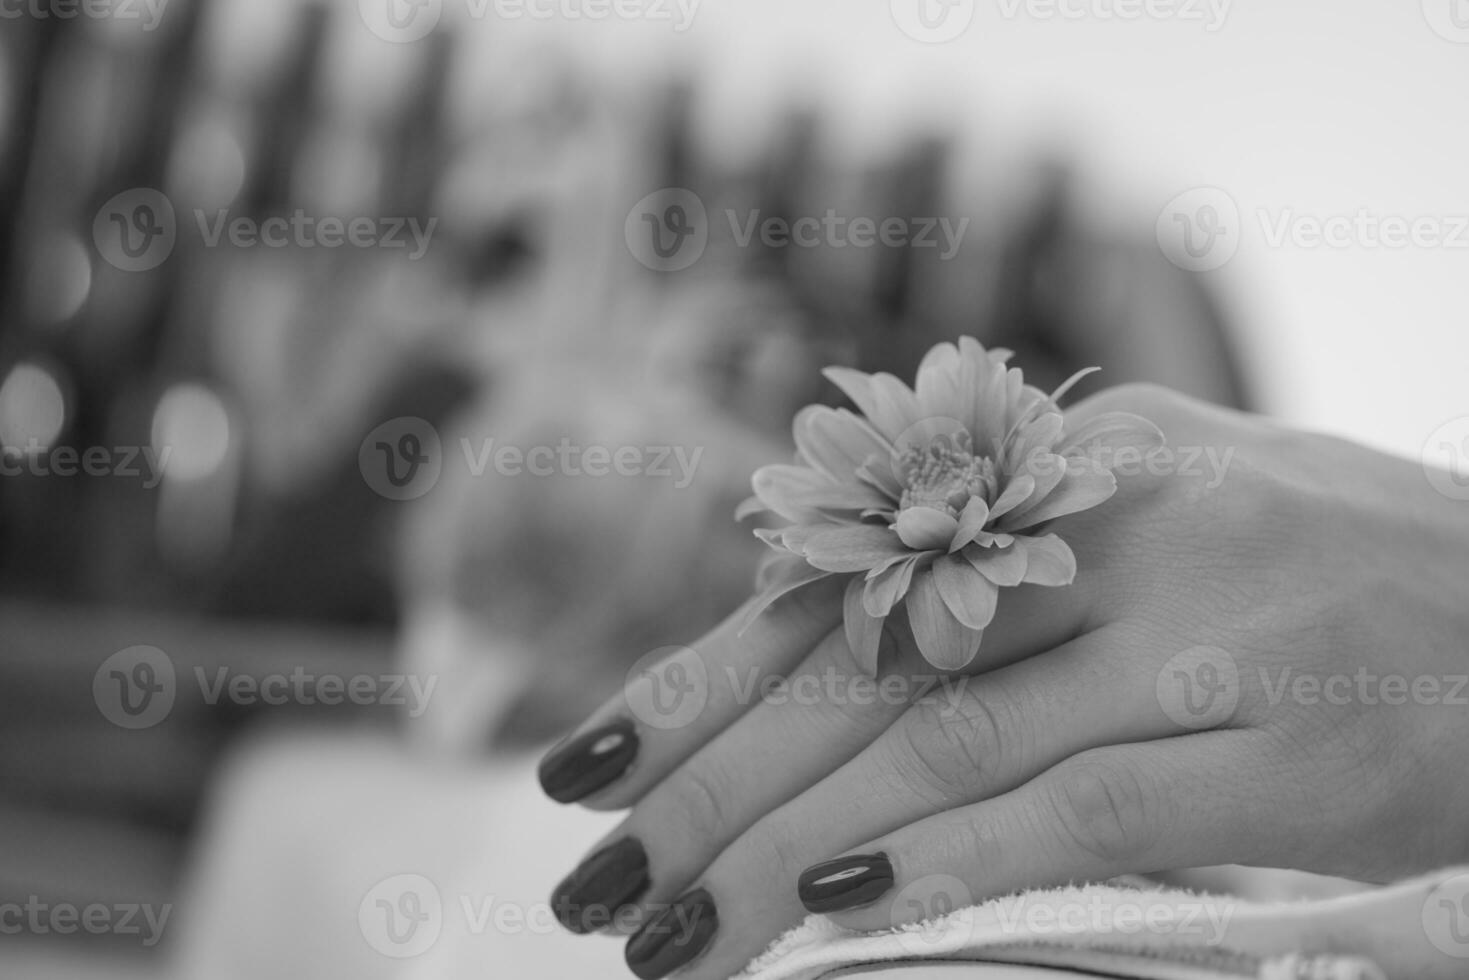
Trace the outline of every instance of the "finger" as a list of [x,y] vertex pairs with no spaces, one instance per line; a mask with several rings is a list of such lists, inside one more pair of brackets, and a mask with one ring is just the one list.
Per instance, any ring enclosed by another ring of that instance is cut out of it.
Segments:
[[863,930],[922,920],[940,911],[1026,888],[1106,879],[1120,874],[1229,863],[1275,865],[1299,854],[1303,840],[1278,822],[1279,801],[1291,792],[1293,781],[1265,732],[1233,729],[1196,733],[1152,742],[1104,747],[1078,754],[1014,791],[994,799],[931,816],[864,844],[862,851],[886,855],[891,878],[882,894],[860,909],[835,912],[832,917],[839,925]]
[[722,851],[703,873],[685,880],[665,880],[649,892],[646,907],[660,907],[669,889],[696,886],[698,901],[679,899],[653,917],[628,946],[628,962],[641,977],[653,969],[671,969],[669,923],[688,919],[703,908],[726,925],[703,937],[707,951],[684,945],[675,951],[688,958],[703,955],[689,977],[728,976],[805,914],[794,885],[802,869],[943,809],[974,802],[1011,790],[1057,762],[1096,745],[1153,737],[1178,730],[1160,707],[1154,692],[1154,670],[1136,654],[1137,644],[1130,631],[1118,625],[982,677],[956,678],[906,711],[866,749],[810,789],[763,818]]
[[656,904],[669,901],[729,844],[755,822],[856,755],[916,699],[934,674],[915,654],[898,660],[912,674],[888,672],[879,680],[859,671],[840,627],[818,644],[807,659],[787,676],[752,672],[730,680],[741,698],[755,707],[715,737],[641,799],[631,812],[553,892],[552,905],[562,923],[576,933],[611,927],[626,933],[639,925],[639,914],[621,908],[636,899]]
[[690,647],[674,648],[629,672],[628,683],[542,761],[538,774],[543,791],[560,803],[578,802],[598,811],[626,808],[749,708],[728,678],[753,671],[783,675],[802,660],[841,620],[843,583],[830,579],[812,584],[776,602],[742,632],[743,607]]
[[[579,803],[595,810],[626,809],[751,707],[729,681],[753,670],[772,675],[786,675],[840,619],[846,578],[833,576],[784,598],[757,617],[742,634],[743,608],[691,647],[674,648],[672,655],[630,672],[626,687],[545,758],[540,767],[541,786],[554,800]],[[1085,629],[1100,599],[1101,582],[1087,575],[1065,590],[1028,585],[1005,589],[979,658],[967,669],[970,674],[1003,666],[1069,641]],[[1083,570],[1092,562],[1092,552],[1078,545],[1076,556]]]

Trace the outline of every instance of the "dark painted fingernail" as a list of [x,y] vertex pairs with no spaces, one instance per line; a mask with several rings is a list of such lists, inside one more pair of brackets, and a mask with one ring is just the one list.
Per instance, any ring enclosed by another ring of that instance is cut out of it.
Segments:
[[554,913],[563,926],[574,933],[587,934],[610,926],[618,910],[636,900],[647,889],[649,882],[647,854],[641,843],[633,838],[625,838],[589,856],[557,886],[552,896],[552,906]]
[[558,803],[573,803],[603,789],[623,775],[636,757],[639,743],[633,722],[622,719],[574,738],[553,750],[540,764],[538,775],[543,791]]
[[893,866],[885,853],[843,857],[811,866],[800,875],[798,883],[798,897],[809,912],[821,914],[857,908],[874,902],[894,884]]
[[707,948],[718,928],[718,913],[712,898],[706,890],[698,889],[686,894],[647,923],[627,944],[624,955],[627,965],[640,980],[656,980],[691,963]]

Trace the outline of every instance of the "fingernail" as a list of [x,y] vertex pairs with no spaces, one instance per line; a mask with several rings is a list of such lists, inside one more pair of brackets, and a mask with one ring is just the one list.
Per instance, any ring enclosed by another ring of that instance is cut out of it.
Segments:
[[799,876],[798,893],[800,900],[808,911],[820,914],[857,908],[873,902],[892,887],[894,880],[893,866],[885,853],[843,857],[811,866]]
[[618,909],[636,900],[646,889],[649,883],[647,854],[641,843],[633,838],[625,838],[589,856],[557,887],[552,896],[552,908],[557,918],[566,929],[578,934],[587,934],[610,926]]
[[718,929],[718,913],[712,898],[706,890],[698,889],[685,895],[651,920],[628,942],[624,954],[627,965],[640,980],[655,980],[687,965],[699,956],[709,944]]
[[624,718],[607,725],[590,731],[569,741],[552,751],[541,763],[538,772],[540,783],[545,793],[559,803],[573,803],[607,786],[624,774],[637,754],[639,743],[633,723]]

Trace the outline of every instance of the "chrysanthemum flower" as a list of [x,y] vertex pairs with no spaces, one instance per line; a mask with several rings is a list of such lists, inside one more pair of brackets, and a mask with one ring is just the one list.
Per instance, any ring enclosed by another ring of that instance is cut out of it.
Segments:
[[759,599],[748,612],[751,620],[779,597],[828,575],[851,576],[845,592],[844,623],[849,644],[861,668],[875,674],[883,623],[901,600],[920,651],[935,667],[955,671],[971,663],[995,614],[1001,587],[1025,584],[1068,586],[1077,574],[1074,553],[1050,527],[1053,520],[1094,507],[1112,496],[1118,485],[1111,466],[1123,446],[1143,453],[1162,444],[1162,434],[1147,420],[1125,413],[1106,413],[1067,433],[1058,400],[1089,371],[1082,371],[1049,395],[1024,382],[1021,370],[1007,366],[1010,351],[987,351],[971,337],[933,347],[919,367],[915,391],[893,376],[832,367],[824,373],[862,412],[809,405],[795,417],[796,464],[764,466],[753,477],[754,497],[742,504],[737,517],[771,511],[789,526],[755,531],[776,553],[761,569]]

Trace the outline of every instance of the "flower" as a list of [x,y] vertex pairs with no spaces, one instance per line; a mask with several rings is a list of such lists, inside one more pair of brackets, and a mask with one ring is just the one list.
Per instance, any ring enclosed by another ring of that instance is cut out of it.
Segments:
[[1093,369],[1080,372],[1049,395],[1024,383],[1022,371],[1008,366],[1010,351],[989,351],[968,337],[932,348],[920,366],[914,391],[893,375],[830,367],[824,373],[862,413],[813,405],[800,410],[793,423],[797,462],[763,467],[753,477],[754,496],[739,507],[737,519],[769,511],[789,524],[754,532],[776,552],[761,568],[759,598],[747,611],[747,624],[782,595],[830,575],[849,576],[842,615],[848,642],[861,668],[875,675],[883,624],[901,600],[922,656],[939,669],[958,670],[972,662],[996,610],[1000,588],[1024,584],[1069,586],[1078,570],[1072,549],[1049,528],[1054,520],[1100,505],[1116,492],[1117,478],[1099,450],[1133,449],[1140,454],[1162,445],[1163,435],[1151,422],[1129,413],[1103,413],[1068,432],[1058,400]]

